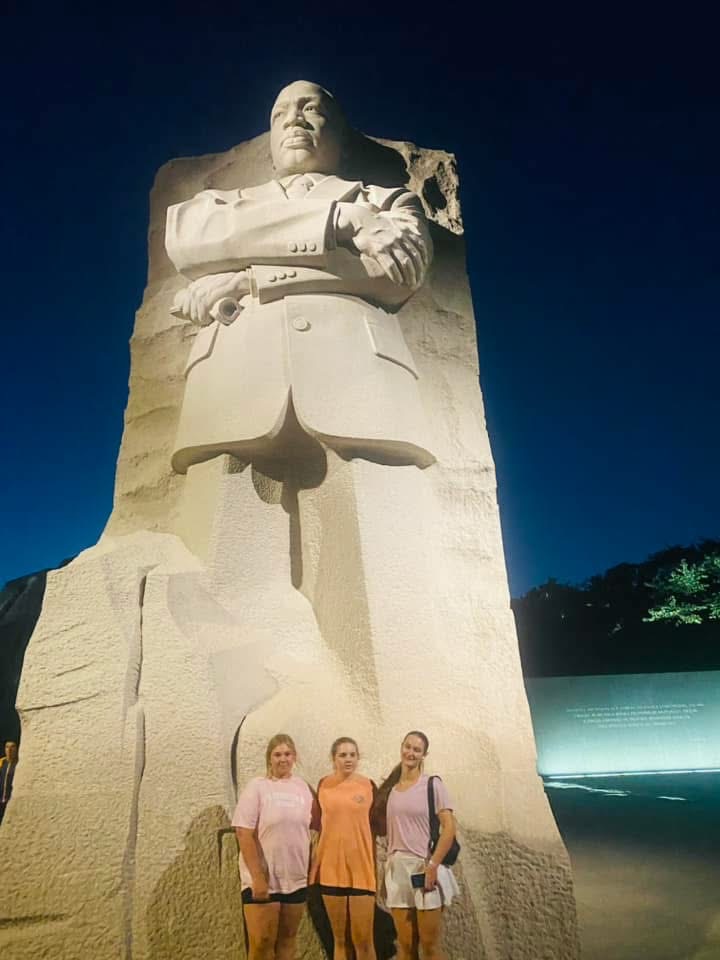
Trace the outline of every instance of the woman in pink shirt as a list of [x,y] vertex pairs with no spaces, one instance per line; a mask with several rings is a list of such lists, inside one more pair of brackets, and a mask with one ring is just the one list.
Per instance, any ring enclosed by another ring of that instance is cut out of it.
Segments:
[[241,793],[233,818],[240,849],[239,863],[245,923],[249,944],[249,960],[294,960],[295,940],[307,897],[311,822],[317,813],[312,792],[306,782],[292,773],[296,758],[296,747],[288,734],[277,734],[269,741],[266,751],[267,776],[253,779]]
[[428,798],[428,776],[423,774],[423,759],[427,755],[429,744],[427,736],[420,731],[410,731],[403,740],[401,748],[401,761],[380,787],[374,809],[374,821],[379,829],[384,821],[387,827],[388,857],[385,872],[385,903],[391,910],[396,930],[398,949],[397,960],[419,960],[419,948],[424,960],[446,960],[440,944],[442,929],[442,909],[460,892],[451,871],[441,863],[455,838],[455,822],[449,793],[438,776],[433,779],[434,800],[441,831],[435,850],[430,856],[430,824]]

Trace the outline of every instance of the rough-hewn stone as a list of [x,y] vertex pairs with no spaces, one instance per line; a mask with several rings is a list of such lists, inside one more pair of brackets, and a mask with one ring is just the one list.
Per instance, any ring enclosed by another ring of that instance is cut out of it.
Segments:
[[[183,392],[182,370],[196,329],[169,314],[174,294],[182,285],[163,247],[166,208],[204,189],[258,185],[272,177],[267,135],[219,155],[172,161],[159,172],[152,195],[148,284],[133,334],[131,379],[112,515],[102,542],[50,577],[43,612],[29,648],[18,702],[23,724],[23,759],[0,840],[6,885],[0,907],[0,946],[3,956],[151,960],[239,957],[243,952],[234,840],[228,821],[238,784],[262,771],[263,744],[279,728],[293,733],[300,751],[300,772],[313,782],[327,770],[329,744],[339,733],[356,736],[363,750],[363,771],[378,780],[395,762],[401,736],[410,728],[426,729],[431,741],[430,768],[444,777],[455,799],[464,847],[458,869],[464,898],[448,912],[446,940],[452,960],[570,960],[578,955],[570,866],[538,778],[507,587],[491,456],[479,387],[475,326],[465,265],[454,159],[449,154],[386,141],[359,140],[355,159],[373,183],[393,183],[407,168],[406,183],[421,197],[432,226],[435,259],[429,278],[398,315],[420,375],[418,383],[437,462],[423,470],[339,455],[310,440],[301,458],[243,463],[225,454],[176,476],[169,465]],[[319,956],[318,938],[307,923],[302,938],[302,956]]]

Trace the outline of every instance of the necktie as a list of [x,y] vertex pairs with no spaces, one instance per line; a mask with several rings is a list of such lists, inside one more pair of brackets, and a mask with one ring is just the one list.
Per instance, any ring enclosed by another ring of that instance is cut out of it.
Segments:
[[308,175],[302,175],[295,178],[286,188],[286,193],[289,199],[303,199],[307,193],[314,185],[313,179]]

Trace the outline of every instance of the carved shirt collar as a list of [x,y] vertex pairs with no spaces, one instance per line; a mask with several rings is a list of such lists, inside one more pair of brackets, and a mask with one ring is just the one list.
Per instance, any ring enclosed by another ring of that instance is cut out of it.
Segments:
[[297,179],[301,177],[306,177],[310,178],[315,186],[316,186],[327,178],[328,175],[316,173],[307,173],[305,174],[296,174],[287,176],[280,179],[281,185],[286,189]]

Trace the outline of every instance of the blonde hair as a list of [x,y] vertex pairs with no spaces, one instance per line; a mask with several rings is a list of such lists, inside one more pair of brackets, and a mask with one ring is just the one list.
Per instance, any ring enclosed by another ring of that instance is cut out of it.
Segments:
[[271,771],[271,757],[272,753],[276,747],[282,744],[287,744],[297,759],[297,750],[294,741],[290,735],[283,733],[278,733],[271,738],[268,742],[265,755],[266,765],[266,775],[270,777]]

